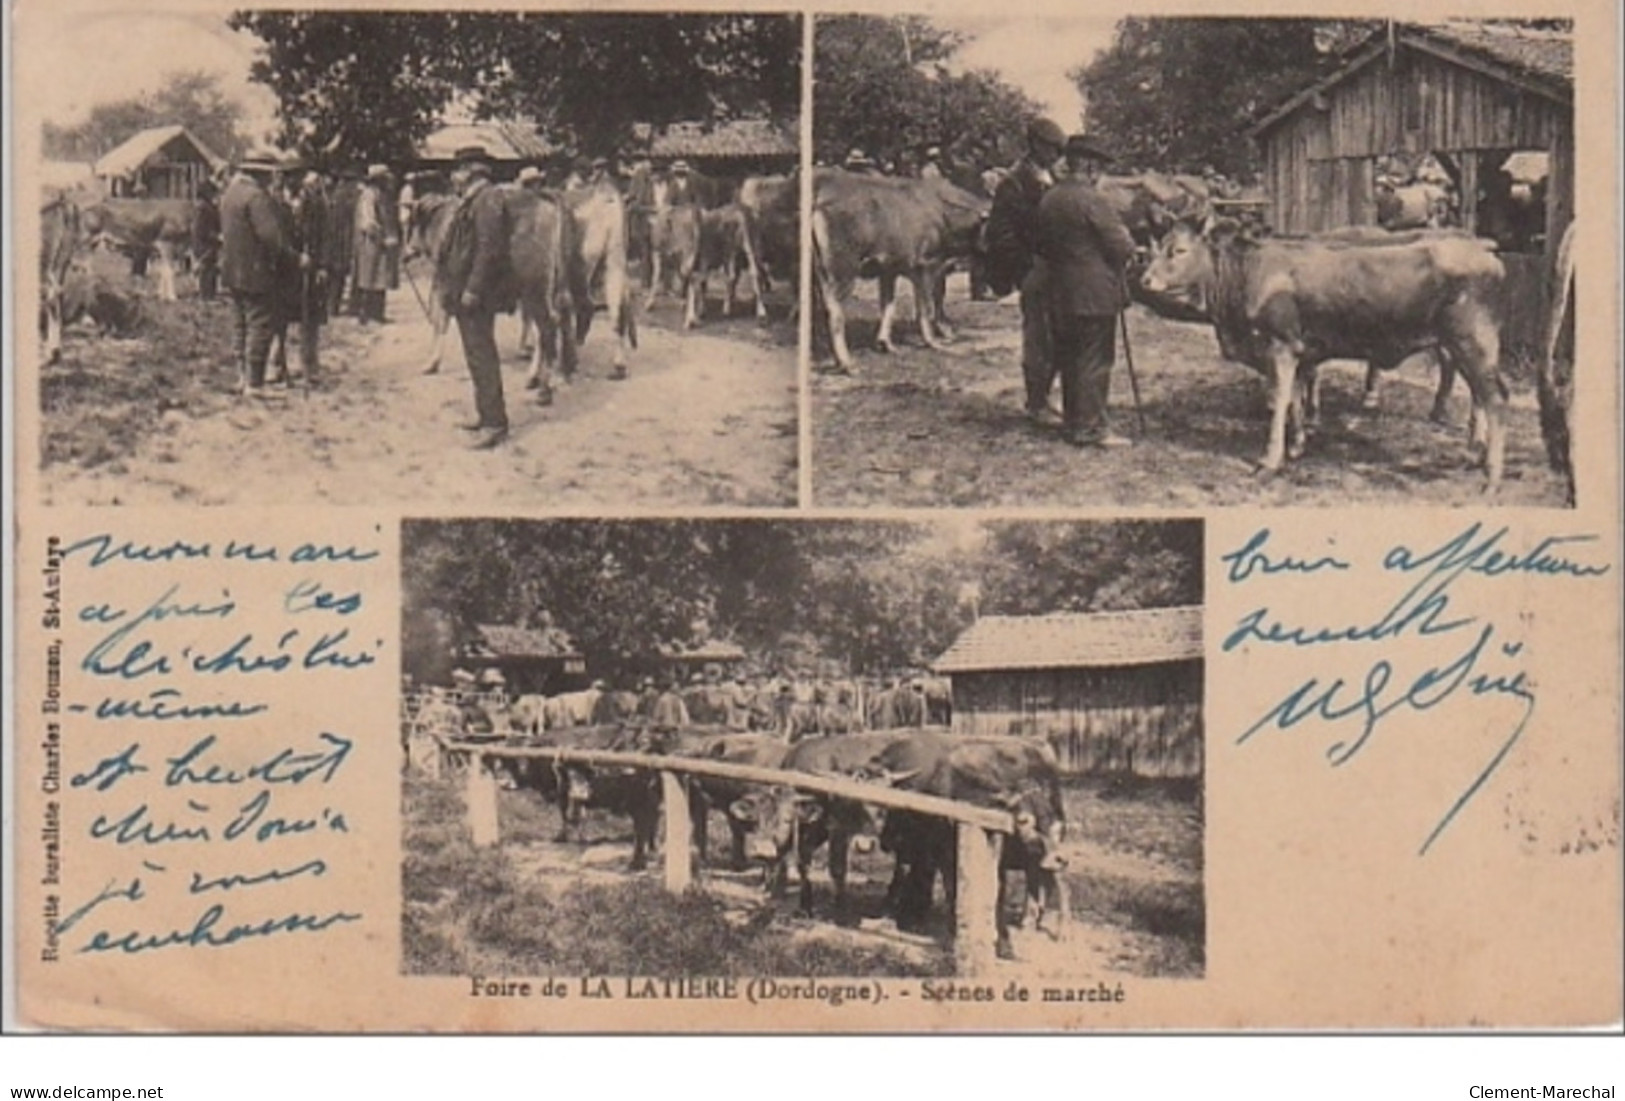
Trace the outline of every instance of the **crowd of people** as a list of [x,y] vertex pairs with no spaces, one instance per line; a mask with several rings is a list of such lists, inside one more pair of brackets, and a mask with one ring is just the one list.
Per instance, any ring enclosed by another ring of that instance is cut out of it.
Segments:
[[[261,154],[247,156],[236,162],[222,191],[210,182],[200,187],[194,208],[191,245],[201,298],[213,301],[223,288],[234,313],[233,349],[243,392],[250,397],[267,398],[275,387],[299,378],[312,385],[320,374],[320,329],[329,319],[348,312],[365,324],[385,322],[385,293],[399,285],[402,225],[394,176],[386,165],[375,164],[362,171],[324,172],[295,158]],[[289,340],[296,328],[299,351],[297,370],[289,370]]]
[[450,685],[405,685],[405,720],[409,726],[450,738],[493,738],[528,735],[562,727],[642,724],[671,730],[699,727],[772,734],[793,743],[807,737],[847,734],[863,730],[947,725],[951,719],[951,700],[946,680],[916,674],[877,678],[812,678],[789,674],[728,673],[716,666],[687,674],[648,675],[593,681],[587,689],[544,697],[513,693],[499,671],[490,668],[477,675],[462,669],[453,670]]

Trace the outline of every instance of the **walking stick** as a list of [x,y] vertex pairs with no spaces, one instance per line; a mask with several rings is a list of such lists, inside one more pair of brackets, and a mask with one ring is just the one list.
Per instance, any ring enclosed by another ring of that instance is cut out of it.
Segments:
[[1125,307],[1118,314],[1125,360],[1131,385],[1131,390],[1135,407],[1140,436],[1144,437],[1147,432],[1146,423],[1137,376],[1135,369],[1126,317],[1127,288],[1125,280]]
[[433,325],[433,318],[426,300],[420,290],[411,270],[409,263],[403,261],[400,265],[400,270],[406,275],[407,281],[416,299],[425,318]]

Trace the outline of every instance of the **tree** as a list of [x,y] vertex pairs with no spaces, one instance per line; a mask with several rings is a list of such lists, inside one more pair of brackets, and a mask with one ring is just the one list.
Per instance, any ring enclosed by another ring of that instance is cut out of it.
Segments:
[[724,119],[749,115],[793,117],[799,103],[800,33],[796,18],[764,15],[584,14],[517,12],[306,12],[256,11],[234,13],[229,23],[256,34],[266,45],[266,54],[253,68],[252,77],[271,88],[282,107],[282,142],[318,156],[405,160],[454,103],[482,117],[525,118],[540,125],[552,138],[586,153],[605,153],[623,147],[635,124]]
[[242,106],[223,95],[218,75],[200,71],[176,71],[168,74],[154,93],[96,105],[83,122],[68,127],[46,122],[43,135],[45,156],[51,159],[93,161],[143,130],[168,125],[183,125],[217,154],[230,158],[243,150],[246,141],[239,128],[242,121]]
[[954,74],[951,62],[965,40],[919,16],[848,15],[820,18],[815,29],[814,156],[823,163],[838,163],[853,146],[880,160],[892,160],[934,144],[941,147],[951,163],[976,168],[1013,162],[1019,155],[1026,122],[1040,112],[1036,102],[984,69]]
[[1131,18],[1118,23],[1112,46],[1093,61],[1070,74],[1084,96],[1089,129],[1106,140],[1127,166],[1172,171],[1198,171],[1210,165],[1231,176],[1248,176],[1256,172],[1256,153],[1242,131],[1261,113],[1336,69],[1339,59],[1337,45],[1377,24],[1279,18]]

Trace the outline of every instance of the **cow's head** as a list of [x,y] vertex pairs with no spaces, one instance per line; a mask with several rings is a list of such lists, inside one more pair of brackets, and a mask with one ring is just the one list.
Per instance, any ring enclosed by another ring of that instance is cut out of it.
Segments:
[[787,787],[757,788],[733,801],[728,808],[729,822],[744,832],[746,854],[749,859],[767,862],[778,861],[794,848],[802,831],[824,824],[828,810],[827,801],[818,796],[800,792]]

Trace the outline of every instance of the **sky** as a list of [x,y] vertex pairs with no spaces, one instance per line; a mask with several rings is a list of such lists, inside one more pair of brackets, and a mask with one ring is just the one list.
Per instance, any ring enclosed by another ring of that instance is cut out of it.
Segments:
[[220,15],[123,13],[65,16],[57,33],[65,45],[61,54],[77,62],[55,68],[50,79],[29,90],[40,97],[39,109],[46,120],[66,126],[83,120],[93,106],[157,90],[170,72],[201,70],[219,75],[224,95],[244,105],[246,128],[252,138],[261,138],[274,127],[275,99],[267,88],[250,83],[248,73],[259,41],[251,35],[230,30]]
[[1066,75],[1069,70],[1087,63],[1111,44],[1116,17],[1044,18],[953,17],[937,16],[933,22],[971,37],[957,57],[964,69],[993,69],[1008,83],[1020,88],[1039,103],[1064,130],[1081,129],[1083,104],[1072,81]]

